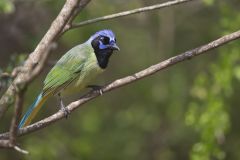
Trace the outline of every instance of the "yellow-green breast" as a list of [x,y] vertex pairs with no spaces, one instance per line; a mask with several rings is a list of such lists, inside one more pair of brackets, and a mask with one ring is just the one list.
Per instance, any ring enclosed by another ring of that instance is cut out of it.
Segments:
[[97,75],[101,74],[101,73],[105,70],[99,67],[97,59],[95,55],[94,51],[90,52],[89,51],[89,55],[82,69],[79,73],[79,76],[68,86],[60,93],[64,96],[80,92],[81,90],[85,88],[95,79]]

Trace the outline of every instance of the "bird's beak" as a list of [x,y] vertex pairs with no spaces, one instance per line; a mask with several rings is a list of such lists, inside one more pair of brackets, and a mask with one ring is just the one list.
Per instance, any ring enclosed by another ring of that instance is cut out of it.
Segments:
[[116,50],[120,51],[120,49],[116,44],[115,42],[113,45],[112,44],[110,48],[113,50]]

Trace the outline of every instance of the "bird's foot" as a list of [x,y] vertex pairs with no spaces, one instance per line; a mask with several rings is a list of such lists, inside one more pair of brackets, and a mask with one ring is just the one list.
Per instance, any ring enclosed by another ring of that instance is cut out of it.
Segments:
[[70,112],[67,108],[63,107],[65,108],[61,108],[61,110],[64,114],[65,118],[67,119],[70,114]]
[[68,109],[64,104],[60,94],[59,92],[58,97],[59,95],[60,105],[60,109],[64,114],[64,115],[67,120],[69,113],[70,115],[70,111]]
[[66,106],[64,105],[62,101],[61,102],[61,106],[60,110],[64,113],[65,118],[67,119],[69,114],[70,114],[70,112]]
[[102,87],[103,86],[95,85],[88,85],[87,88],[90,88],[95,92],[101,95],[103,94]]

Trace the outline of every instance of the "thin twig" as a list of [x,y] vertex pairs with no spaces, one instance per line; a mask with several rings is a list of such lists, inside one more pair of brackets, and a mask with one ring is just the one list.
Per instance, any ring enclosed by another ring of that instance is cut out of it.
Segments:
[[11,79],[15,78],[20,71],[21,71],[21,67],[19,66],[18,66],[14,68],[12,72],[13,73],[9,73],[5,72],[0,74],[0,79],[4,79],[7,78]]
[[0,140],[0,148],[13,149],[23,154],[28,154],[29,152],[20,148],[19,146],[11,144],[9,140]]
[[102,21],[104,21],[117,18],[134,14],[145,12],[151,11],[167,7],[180,4],[191,1],[193,0],[173,0],[175,1],[170,1],[163,3],[154,5],[141,8],[139,8],[122,12],[117,13],[105,16],[92,19],[88,20],[75,24],[74,24],[69,28],[67,29],[71,29],[79,27],[86,25],[91,24]]
[[[118,88],[134,82],[143,78],[151,75],[157,73],[157,72],[176,64],[183,61],[188,60],[220,46],[230,42],[239,38],[240,38],[240,29],[239,31],[229,34],[211,42],[199,47],[185,52],[176,56],[170,58],[157,64],[151,66],[141,71],[129,76],[116,80],[102,88],[102,92],[105,93]],[[26,127],[19,129],[18,135],[24,135],[34,131],[38,130],[47,126],[63,118],[65,118],[65,114],[61,111],[58,111],[58,112],[46,118]],[[91,92],[90,92],[78,100],[69,104],[67,107],[70,112],[71,112],[81,106],[85,103],[99,96],[99,93]],[[0,139],[5,139],[9,137],[9,133],[2,133],[4,134],[0,134]]]
[[0,79],[11,78],[12,78],[12,75],[9,73],[5,72],[0,74]]
[[72,27],[72,23],[74,19],[75,19],[79,12],[83,11],[81,10],[92,0],[83,0],[79,3],[78,7],[77,5],[73,13],[73,14],[69,20],[67,24],[63,29],[61,35],[60,33],[60,37],[62,35]]
[[28,154],[30,153],[26,150],[24,150],[17,146],[12,147],[17,151],[23,154]]
[[15,92],[17,92],[16,97],[14,111],[14,115],[13,115],[11,124],[10,129],[10,133],[9,142],[10,144],[15,146],[16,142],[16,139],[18,127],[18,123],[20,119],[22,110],[24,97],[23,90],[22,90],[18,88],[20,87],[16,86],[18,91]]

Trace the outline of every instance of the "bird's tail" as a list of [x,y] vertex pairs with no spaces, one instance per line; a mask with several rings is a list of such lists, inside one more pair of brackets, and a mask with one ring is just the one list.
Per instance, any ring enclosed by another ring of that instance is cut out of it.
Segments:
[[21,128],[26,126],[30,124],[32,119],[34,118],[40,109],[43,105],[46,100],[47,100],[48,96],[43,96],[42,93],[40,93],[33,104],[31,105],[21,120],[18,126],[18,128]]

